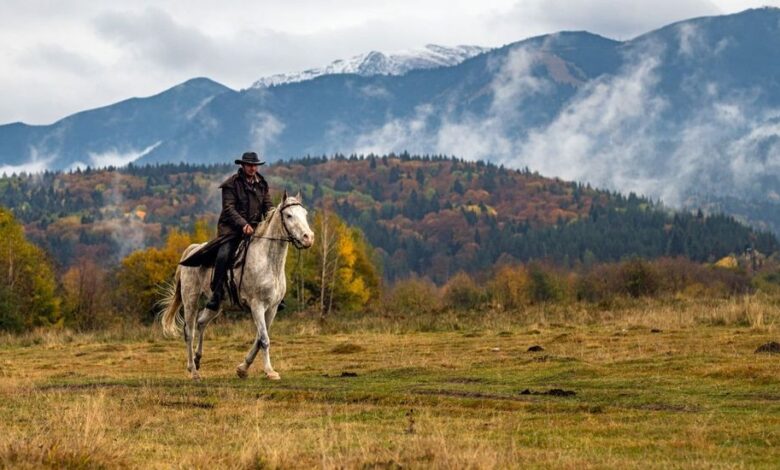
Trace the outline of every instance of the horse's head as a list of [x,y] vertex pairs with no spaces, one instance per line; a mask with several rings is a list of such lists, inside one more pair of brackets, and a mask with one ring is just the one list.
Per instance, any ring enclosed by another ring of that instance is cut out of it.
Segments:
[[314,234],[309,225],[307,219],[307,211],[302,204],[302,199],[299,192],[296,196],[289,196],[285,190],[282,201],[277,210],[281,217],[283,226],[292,243],[299,249],[308,249],[314,244]]

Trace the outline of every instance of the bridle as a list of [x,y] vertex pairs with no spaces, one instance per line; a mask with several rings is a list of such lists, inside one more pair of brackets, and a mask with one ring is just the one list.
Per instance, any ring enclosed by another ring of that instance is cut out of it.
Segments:
[[280,238],[264,236],[258,236],[255,238],[259,238],[276,241],[291,243],[295,246],[296,249],[303,249],[303,244],[293,236],[285,221],[284,212],[287,209],[294,206],[302,206],[301,202],[294,202],[287,204],[283,205],[277,212],[280,216],[282,221],[282,225],[287,238]]

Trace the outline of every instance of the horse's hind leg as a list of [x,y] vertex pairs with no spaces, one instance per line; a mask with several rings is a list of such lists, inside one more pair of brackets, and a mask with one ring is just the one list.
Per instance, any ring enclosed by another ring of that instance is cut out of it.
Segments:
[[200,363],[203,352],[203,343],[204,333],[207,326],[212,320],[218,316],[221,311],[215,311],[204,308],[198,316],[197,320],[198,334],[198,345],[194,357],[194,361],[196,370],[200,370]]
[[187,353],[187,370],[190,372],[192,379],[196,380],[200,379],[193,353],[193,341],[196,330],[197,295],[183,295],[184,319],[184,337]]

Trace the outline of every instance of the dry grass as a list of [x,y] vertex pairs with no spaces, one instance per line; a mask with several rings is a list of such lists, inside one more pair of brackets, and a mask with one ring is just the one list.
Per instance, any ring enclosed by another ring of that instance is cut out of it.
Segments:
[[[282,382],[263,380],[254,368],[248,381],[235,378],[232,369],[242,359],[253,337],[249,322],[221,322],[207,334],[202,383],[187,380],[182,342],[162,339],[159,330],[137,327],[87,334],[41,331],[22,336],[0,338],[0,467],[25,468],[390,468],[643,467],[773,467],[780,458],[780,356],[753,353],[758,345],[777,338],[778,309],[767,299],[745,298],[729,301],[634,302],[606,307],[542,306],[515,313],[444,314],[439,318],[340,318],[322,324],[306,318],[284,318],[272,327],[272,354]],[[574,397],[542,394],[553,387],[575,392]],[[539,344],[545,351],[528,353],[528,346]]]

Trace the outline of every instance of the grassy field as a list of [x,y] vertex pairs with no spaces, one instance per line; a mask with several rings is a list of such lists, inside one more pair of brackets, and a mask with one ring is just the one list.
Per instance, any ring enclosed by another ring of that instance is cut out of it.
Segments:
[[[256,367],[247,380],[233,374],[254,338],[249,322],[220,321],[207,335],[201,383],[187,379],[183,342],[161,338],[159,326],[88,334],[42,331],[19,337],[0,337],[0,467],[65,468],[281,468],[300,467],[393,468],[776,467],[780,464],[780,355],[753,353],[760,344],[779,339],[777,306],[743,298],[732,301],[649,303],[602,310],[577,306],[533,309],[513,315],[443,315],[437,318],[404,320],[383,318],[342,319],[323,325],[305,318],[283,318],[271,328],[272,358],[282,381],[268,381]],[[544,351],[528,352],[536,344]]]

